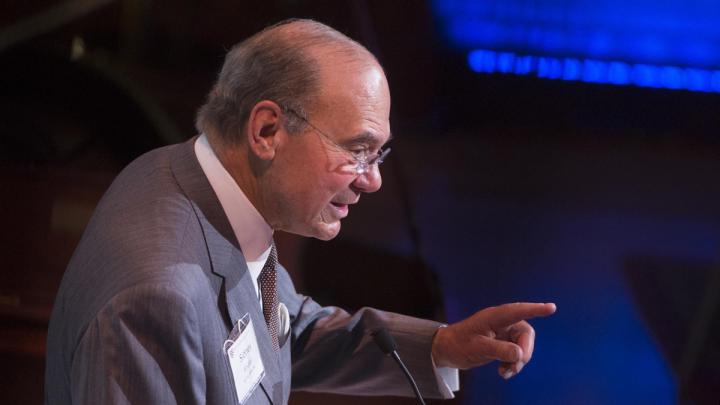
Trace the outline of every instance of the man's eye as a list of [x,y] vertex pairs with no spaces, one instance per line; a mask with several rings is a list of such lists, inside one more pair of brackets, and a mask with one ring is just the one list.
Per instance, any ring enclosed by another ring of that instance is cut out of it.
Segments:
[[356,157],[366,157],[368,154],[369,153],[367,148],[364,148],[360,149],[354,149],[349,151]]

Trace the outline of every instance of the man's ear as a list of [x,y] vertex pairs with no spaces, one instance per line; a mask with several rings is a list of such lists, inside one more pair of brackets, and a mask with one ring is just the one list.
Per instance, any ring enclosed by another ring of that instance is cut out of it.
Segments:
[[282,128],[282,111],[278,104],[272,101],[264,100],[257,103],[252,109],[248,118],[247,131],[248,144],[253,153],[259,158],[263,160],[273,160],[276,150],[281,139],[278,135]]

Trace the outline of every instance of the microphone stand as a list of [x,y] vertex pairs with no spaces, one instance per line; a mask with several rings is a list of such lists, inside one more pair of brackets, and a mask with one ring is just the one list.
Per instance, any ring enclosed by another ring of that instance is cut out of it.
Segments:
[[393,338],[384,327],[373,332],[372,335],[375,342],[385,354],[393,358],[400,367],[411,386],[418,401],[421,405],[425,405],[425,402],[414,379],[397,352],[396,344]]

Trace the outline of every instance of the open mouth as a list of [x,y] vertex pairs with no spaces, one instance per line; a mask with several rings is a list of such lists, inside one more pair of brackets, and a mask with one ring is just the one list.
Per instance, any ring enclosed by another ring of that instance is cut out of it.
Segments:
[[348,213],[349,209],[348,204],[346,204],[335,202],[331,202],[330,204],[333,208],[337,214],[338,218],[344,218]]

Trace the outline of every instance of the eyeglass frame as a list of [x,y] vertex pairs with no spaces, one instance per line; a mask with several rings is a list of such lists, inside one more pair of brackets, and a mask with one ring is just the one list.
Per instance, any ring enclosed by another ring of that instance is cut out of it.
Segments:
[[364,149],[360,152],[354,152],[339,144],[331,137],[309,121],[309,120],[292,108],[287,106],[281,106],[282,110],[295,116],[301,120],[333,146],[346,154],[353,162],[355,175],[363,175],[369,172],[371,166],[374,165],[380,166],[391,150],[391,148],[384,149],[379,148],[374,157],[370,158],[368,149]]

